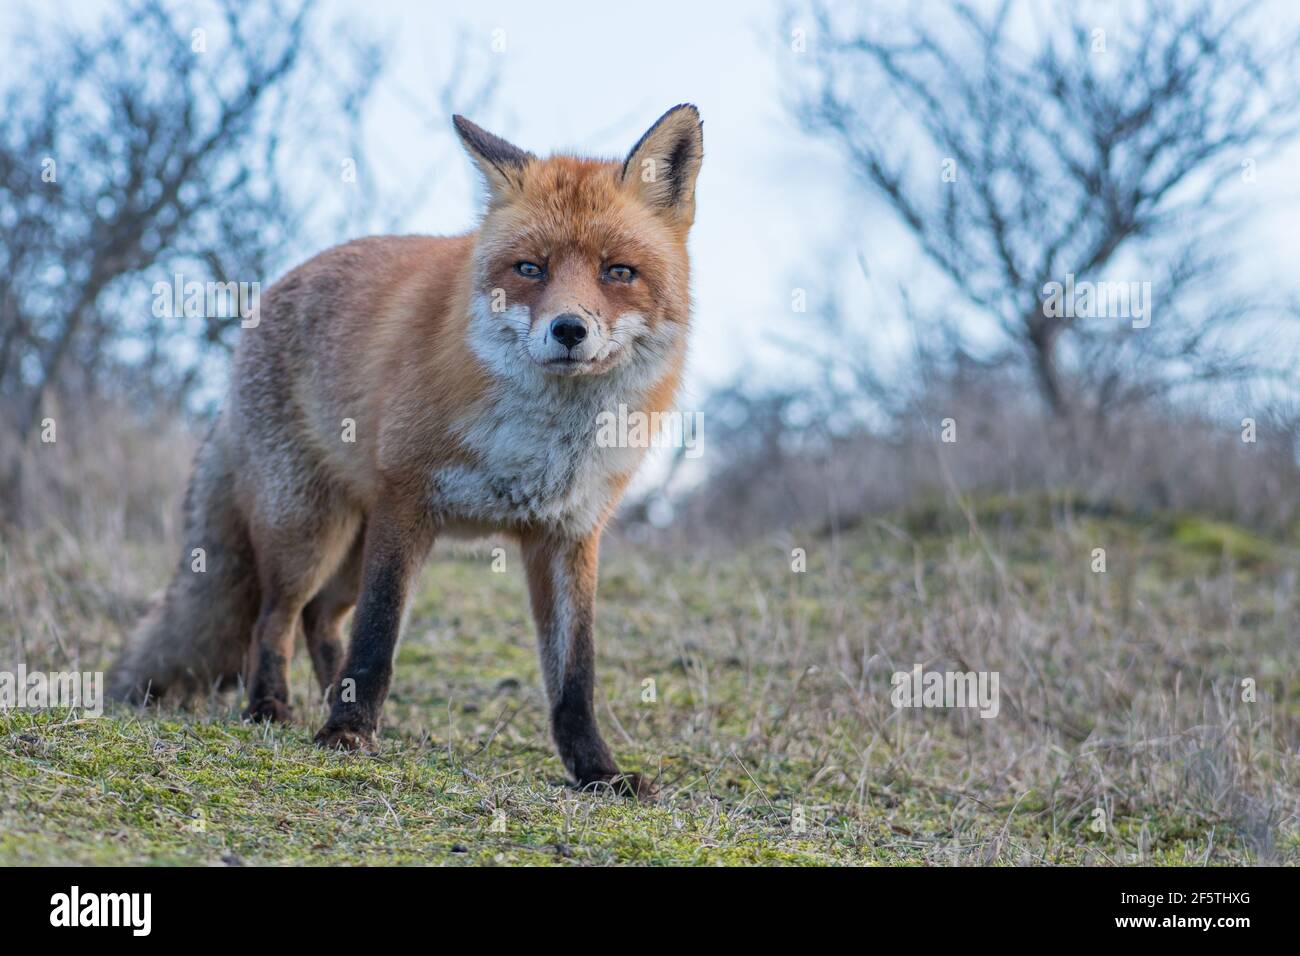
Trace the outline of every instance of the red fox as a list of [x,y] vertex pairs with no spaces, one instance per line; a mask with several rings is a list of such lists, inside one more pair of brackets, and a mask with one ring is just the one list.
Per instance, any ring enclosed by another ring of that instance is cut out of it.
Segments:
[[[643,777],[620,773],[598,729],[593,707],[593,615],[600,536],[644,449],[600,447],[596,417],[622,404],[651,413],[673,405],[686,353],[690,306],[687,237],[695,216],[695,187],[704,149],[698,109],[684,104],[665,112],[621,162],[557,155],[541,160],[457,115],[455,130],[486,181],[488,204],[477,231],[457,237],[372,237],[330,249],[296,268],[267,291],[255,326],[242,331],[225,404],[196,458],[186,502],[182,562],[162,601],[129,643],[112,675],[117,698],[135,701],[246,681],[249,717],[264,720],[290,719],[287,667],[299,628],[332,711],[315,740],[326,747],[360,749],[374,746],[411,583],[438,535],[506,534],[521,543],[554,739],[562,763],[579,786],[608,782],[627,792],[649,792]],[[339,628],[355,603],[350,642],[344,657]],[[202,547],[205,570],[193,571],[191,554]]]

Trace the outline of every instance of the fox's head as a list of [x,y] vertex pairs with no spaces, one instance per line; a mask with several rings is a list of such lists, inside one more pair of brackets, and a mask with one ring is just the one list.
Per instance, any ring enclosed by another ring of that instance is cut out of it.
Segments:
[[689,312],[687,236],[694,217],[694,189],[702,158],[702,127],[696,107],[682,104],[668,111],[645,133],[622,161],[595,160],[563,155],[540,159],[456,115],[456,130],[487,181],[489,201],[476,244],[470,344],[476,354],[497,374],[538,373],[559,376],[598,376],[620,368],[654,369],[682,352]]

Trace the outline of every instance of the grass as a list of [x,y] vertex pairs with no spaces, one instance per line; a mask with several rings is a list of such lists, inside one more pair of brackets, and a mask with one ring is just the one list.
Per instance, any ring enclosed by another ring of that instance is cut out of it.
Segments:
[[[424,573],[401,648],[379,756],[327,754],[310,745],[323,714],[302,653],[295,663],[296,724],[269,728],[240,722],[237,700],[216,698],[191,711],[15,712],[0,716],[0,864],[838,864],[1240,864],[1300,862],[1300,683],[1296,549],[1196,515],[1133,515],[1050,497],[1027,504],[977,500],[964,509],[923,509],[832,537],[777,537],[733,554],[677,553],[612,540],[603,563],[599,616],[598,717],[622,765],[658,776],[660,793],[654,804],[571,790],[551,749],[518,557],[510,549],[505,573],[494,573],[490,550],[437,555]],[[65,536],[6,542],[0,550],[0,669],[100,669],[171,560],[157,546],[116,557]],[[1002,709],[992,720],[958,709],[894,709],[889,677],[917,663],[929,670],[998,671]],[[806,552],[807,571],[791,570],[795,548]],[[1105,549],[1106,573],[1093,571],[1096,548]],[[1242,700],[1244,679],[1254,681],[1254,701]]]

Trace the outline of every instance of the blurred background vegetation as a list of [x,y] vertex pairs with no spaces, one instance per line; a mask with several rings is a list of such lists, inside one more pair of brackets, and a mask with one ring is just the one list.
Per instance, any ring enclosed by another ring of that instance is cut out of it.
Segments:
[[[1300,127],[1295,34],[1270,26],[1267,4],[1155,1],[1131,6],[1122,29],[1096,30],[1086,7],[1035,3],[887,5],[884,13],[816,2],[775,8],[770,43],[787,96],[778,106],[813,144],[841,157],[848,185],[915,245],[914,281],[892,285],[873,274],[869,253],[855,252],[860,278],[877,298],[866,320],[830,268],[806,312],[779,300],[749,348],[788,349],[786,374],[741,374],[690,399],[706,412],[706,453],[698,467],[681,458],[658,462],[621,514],[635,534],[735,541],[777,529],[835,530],[891,510],[964,491],[1011,495],[1048,488],[1140,508],[1196,509],[1271,532],[1293,532],[1298,512],[1295,290],[1270,284],[1248,262],[1266,253],[1251,245],[1251,183],[1256,163],[1289,147]],[[239,327],[231,318],[156,315],[151,289],[181,273],[186,281],[271,281],[309,253],[364,232],[408,229],[430,182],[376,178],[365,124],[376,94],[387,82],[385,41],[336,7],[276,0],[247,4],[137,0],[107,7],[92,27],[37,19],[11,41],[0,113],[0,511],[8,527],[96,523],[152,535],[172,519],[191,445],[219,401],[223,366]],[[1045,282],[1150,282],[1152,324],[1137,329],[1122,317],[1060,318],[1044,314]],[[499,68],[463,55],[432,68],[443,77],[414,121],[436,126],[453,109],[477,114],[493,104]],[[736,268],[696,254],[697,275]],[[44,419],[61,426],[55,444],[40,441]],[[457,161],[455,154],[420,158],[430,168]],[[956,442],[940,441],[944,421],[954,421]],[[893,314],[892,342],[874,316]],[[329,188],[350,173],[354,189]]]

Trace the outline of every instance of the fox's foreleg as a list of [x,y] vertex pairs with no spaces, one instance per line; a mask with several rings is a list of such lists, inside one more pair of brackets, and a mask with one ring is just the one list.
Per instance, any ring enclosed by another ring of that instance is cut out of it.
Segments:
[[598,530],[584,537],[574,538],[539,531],[524,535],[521,542],[538,636],[541,665],[550,708],[552,732],[562,762],[579,786],[605,782],[622,791],[646,796],[650,786],[637,774],[621,774],[598,730],[594,712],[594,611],[600,534]]

